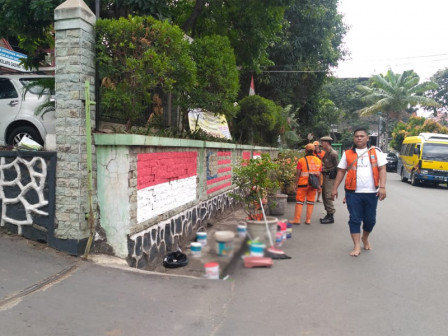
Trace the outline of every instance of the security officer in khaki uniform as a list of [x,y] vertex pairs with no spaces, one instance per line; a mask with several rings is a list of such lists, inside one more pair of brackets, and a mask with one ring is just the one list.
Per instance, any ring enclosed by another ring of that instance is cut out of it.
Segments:
[[337,172],[337,166],[339,162],[339,156],[337,152],[332,148],[331,144],[333,140],[330,136],[325,136],[320,139],[321,141],[321,148],[325,151],[325,155],[322,159],[322,173],[323,177],[322,194],[323,203],[327,214],[324,218],[320,219],[320,224],[330,224],[334,223],[334,217],[335,209],[331,195],[331,192],[333,187]]

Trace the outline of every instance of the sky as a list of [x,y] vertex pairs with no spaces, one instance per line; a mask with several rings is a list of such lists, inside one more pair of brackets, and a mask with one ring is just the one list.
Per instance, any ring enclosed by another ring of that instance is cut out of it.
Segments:
[[448,23],[447,19],[448,7],[448,0],[339,0],[339,12],[344,15],[344,23],[349,26],[349,30],[344,39],[345,47],[350,52],[349,59],[340,63],[334,74],[338,77],[370,77],[375,74],[384,74],[390,69],[396,73],[412,69],[420,76],[421,80],[428,80],[438,70],[448,68]]

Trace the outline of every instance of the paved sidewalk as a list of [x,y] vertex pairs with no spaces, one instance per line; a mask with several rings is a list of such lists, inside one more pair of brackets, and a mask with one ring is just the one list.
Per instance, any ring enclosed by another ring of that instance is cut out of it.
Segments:
[[[159,265],[154,272],[170,275],[187,276],[198,278],[205,278],[205,264],[211,262],[219,262],[220,278],[226,278],[234,263],[247,251],[247,238],[242,238],[237,235],[237,226],[240,224],[245,224],[246,213],[241,208],[231,211],[227,211],[210,223],[207,228],[207,245],[202,248],[201,258],[193,257],[189,247],[184,248],[183,252],[187,255],[189,262],[187,266],[172,269]],[[216,231],[231,231],[235,233],[235,237],[233,241],[233,253],[228,256],[222,256],[218,255],[216,247],[216,241],[214,235]],[[96,263],[113,267],[126,268],[130,268],[124,260],[118,258],[105,255],[95,255],[93,254],[88,257]]]
[[[187,255],[189,259],[189,263],[187,266],[174,269],[168,269],[161,265],[155,271],[166,274],[191,276],[200,278],[205,277],[205,271],[204,264],[210,262],[219,262],[220,278],[224,278],[231,273],[235,264],[244,254],[248,253],[248,246],[247,244],[248,238],[242,238],[237,235],[237,226],[240,224],[245,224],[247,215],[242,208],[224,213],[218,218],[207,229],[207,245],[203,248],[201,257],[197,258],[193,257],[189,248],[184,251]],[[214,238],[215,231],[229,230],[235,233],[235,238],[233,242],[233,253],[229,256],[219,256],[216,249],[216,241]],[[293,218],[295,202],[288,202],[286,208],[285,215],[277,216],[279,220]],[[93,258],[99,262],[95,255]],[[275,242],[275,237],[272,238]]]

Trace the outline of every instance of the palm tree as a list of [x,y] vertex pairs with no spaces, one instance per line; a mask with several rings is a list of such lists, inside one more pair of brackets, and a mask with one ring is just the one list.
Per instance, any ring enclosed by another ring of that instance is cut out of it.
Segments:
[[410,107],[418,105],[423,106],[432,106],[436,107],[440,105],[432,99],[421,95],[427,91],[438,87],[437,83],[431,82],[426,82],[419,84],[420,78],[413,70],[406,71],[401,74],[395,74],[393,71],[389,70],[386,75],[374,75],[371,79],[371,86],[365,86],[361,85],[356,88],[363,94],[363,101],[372,104],[360,110],[361,117],[375,114],[382,111],[382,115],[385,119],[386,139],[386,151],[388,143],[388,125],[390,120],[399,120],[401,117]]

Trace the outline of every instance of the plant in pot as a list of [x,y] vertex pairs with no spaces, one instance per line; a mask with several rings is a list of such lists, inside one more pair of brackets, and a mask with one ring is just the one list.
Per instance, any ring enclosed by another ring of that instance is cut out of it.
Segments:
[[280,152],[276,161],[278,165],[277,177],[280,187],[280,194],[285,194],[289,200],[295,201],[296,194],[295,183],[296,172],[298,159],[303,156],[303,153],[295,150],[286,150],[281,152]]
[[[263,242],[268,243],[266,228],[263,216],[262,206],[265,207],[268,195],[274,193],[279,190],[280,186],[277,177],[278,163],[272,160],[269,154],[262,154],[261,157],[242,161],[240,165],[234,169],[232,178],[233,184],[236,188],[235,192],[231,193],[231,197],[243,203],[243,207],[247,216],[247,230],[251,239],[257,239]],[[275,237],[278,219],[277,218],[268,216],[267,219],[269,228],[272,236]]]

